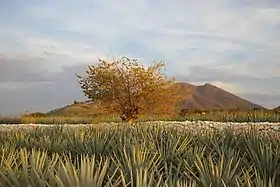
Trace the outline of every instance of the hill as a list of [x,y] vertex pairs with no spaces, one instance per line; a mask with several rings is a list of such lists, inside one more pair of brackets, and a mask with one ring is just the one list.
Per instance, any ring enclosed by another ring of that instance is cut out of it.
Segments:
[[[238,108],[242,110],[248,110],[256,108],[263,108],[262,106],[252,103],[235,95],[213,85],[207,83],[201,86],[197,86],[185,83],[176,83],[179,89],[179,93],[182,99],[177,105],[178,109],[184,109],[207,110],[215,110],[213,109],[224,110],[234,109]],[[98,108],[96,104],[90,101],[86,101],[84,102],[78,102],[74,104],[71,104],[61,108],[52,110],[47,114],[52,115],[89,115],[94,116],[103,115],[107,113]]]
[[238,108],[242,110],[250,110],[256,108],[263,108],[262,106],[252,103],[246,100],[226,91],[213,85],[207,83],[203,85],[199,86],[197,86],[185,83],[179,83],[180,88],[180,94],[185,97],[180,103],[180,108],[185,109],[209,110],[217,109],[220,110],[225,110],[234,109]]

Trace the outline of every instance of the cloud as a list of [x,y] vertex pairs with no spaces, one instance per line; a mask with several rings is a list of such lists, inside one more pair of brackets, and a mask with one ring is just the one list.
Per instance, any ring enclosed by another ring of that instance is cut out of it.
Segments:
[[18,55],[11,58],[3,55],[1,56],[0,54],[0,83],[15,82],[19,82],[24,83],[33,82],[44,81],[47,79],[47,75],[45,71],[44,70],[44,64],[45,62],[41,59],[30,59],[28,56],[24,55]]
[[246,75],[236,71],[220,69],[209,68],[201,66],[194,66],[189,69],[190,73],[186,75],[176,77],[180,80],[190,82],[206,82],[213,83],[219,85],[223,88],[227,87],[235,89],[229,89],[234,93],[238,94],[243,93],[249,93],[272,94],[280,94],[279,87],[275,86],[280,82],[280,77],[257,77],[253,75],[248,74]]
[[277,107],[280,106],[280,102],[279,104],[280,98],[280,94],[262,94],[256,93],[252,93],[250,94],[241,94],[242,97],[251,101],[255,103],[263,106],[267,106],[267,107],[272,109]]
[[14,77],[10,78],[0,73],[0,114],[21,114],[25,111],[39,111],[46,112],[51,109],[70,104],[75,100],[82,100],[86,99],[82,93],[79,85],[75,76],[75,73],[82,74],[87,66],[82,65],[68,66],[63,66],[59,72],[33,71],[34,59],[27,59],[24,63],[20,63],[15,60],[11,61],[4,66],[1,65],[1,71],[15,70]]
[[[237,0],[189,1],[191,0],[159,1],[138,0],[132,1],[124,0],[116,2],[83,0],[79,1],[53,1],[31,1],[26,2],[14,1],[0,1],[0,38],[1,42],[0,47],[0,95],[5,95],[5,99],[1,98],[1,103],[12,106],[12,103],[22,103],[22,108],[10,107],[10,111],[21,111],[31,105],[35,109],[46,109],[56,104],[64,104],[71,101],[73,97],[83,98],[73,79],[72,75],[75,70],[79,71],[88,64],[95,63],[98,58],[110,59],[114,56],[119,57],[123,55],[134,58],[139,58],[145,65],[155,60],[164,60],[167,65],[167,74],[191,82],[209,82],[220,86],[235,93],[240,93],[258,101],[254,94],[273,95],[280,94],[278,85],[280,80],[280,3],[276,0]],[[271,97],[272,101],[277,102],[277,97]],[[56,96],[58,92],[64,93],[68,96],[61,94]],[[29,95],[35,98],[33,102]],[[270,101],[265,101],[269,106]]]

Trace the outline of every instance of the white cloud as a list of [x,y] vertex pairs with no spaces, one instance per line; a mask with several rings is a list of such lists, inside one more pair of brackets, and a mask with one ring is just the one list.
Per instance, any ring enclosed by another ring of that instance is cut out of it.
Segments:
[[[223,88],[224,90],[234,94],[238,94],[242,93],[242,88],[238,85],[234,83],[229,83],[218,81],[209,81],[208,83],[216,86],[220,88]],[[197,85],[203,85],[206,83],[204,82],[191,82],[192,84]]]
[[[43,2],[28,2],[21,4],[21,9],[15,10],[13,15],[1,15],[0,48],[1,53],[12,59],[19,54],[25,54],[31,59],[37,59],[37,63],[24,60],[25,64],[32,64],[38,67],[44,65],[39,71],[53,72],[63,71],[63,66],[72,66],[78,64],[87,64],[96,62],[97,57],[108,59],[125,55],[129,57],[139,57],[141,61],[145,63],[154,60],[162,60],[166,61],[169,74],[189,78],[190,74],[196,79],[214,84],[235,93],[258,92],[265,93],[269,92],[280,93],[280,88],[274,85],[280,76],[280,3],[274,0],[260,1],[262,0],[234,1],[229,0],[197,1],[184,0],[166,1],[130,0],[114,1],[92,1],[88,0],[74,1],[63,0],[59,1],[50,0]],[[209,71],[192,70],[193,65],[198,69],[209,68]],[[195,72],[204,74],[196,76]]]

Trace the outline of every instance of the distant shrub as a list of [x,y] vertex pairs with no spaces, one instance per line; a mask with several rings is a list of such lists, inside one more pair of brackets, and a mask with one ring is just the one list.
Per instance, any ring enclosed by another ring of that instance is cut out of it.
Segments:
[[275,108],[277,109],[273,109],[272,112],[276,114],[280,114],[280,107],[279,109]]
[[183,117],[187,116],[188,113],[190,113],[190,110],[188,109],[181,109],[179,115],[179,116]]
[[39,112],[35,112],[33,113],[26,114],[22,117],[46,117],[48,116],[44,113]]

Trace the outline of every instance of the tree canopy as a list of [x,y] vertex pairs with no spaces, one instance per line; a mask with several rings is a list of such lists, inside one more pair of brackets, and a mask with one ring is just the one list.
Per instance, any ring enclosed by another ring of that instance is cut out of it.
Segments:
[[132,121],[137,119],[138,114],[145,112],[172,113],[173,111],[174,104],[178,99],[178,95],[175,88],[175,80],[166,78],[161,71],[165,64],[161,62],[155,62],[151,65],[147,67],[140,65],[137,59],[130,59],[126,57],[122,57],[118,60],[113,60],[110,62],[99,59],[99,64],[88,66],[85,76],[77,75],[79,82],[84,93],[88,98],[99,103],[102,107],[118,113],[123,121]]

